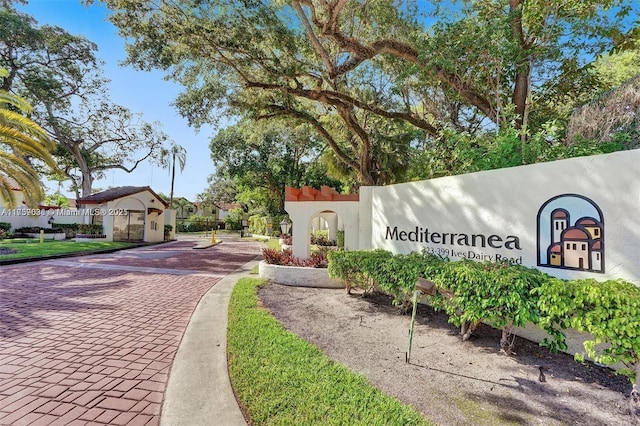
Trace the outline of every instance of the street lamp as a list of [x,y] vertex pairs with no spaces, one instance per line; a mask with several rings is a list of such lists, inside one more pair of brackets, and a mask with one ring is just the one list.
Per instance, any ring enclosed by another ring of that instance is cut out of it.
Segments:
[[288,219],[290,218],[285,217],[280,224],[280,227],[283,234],[288,235],[289,235],[290,231],[292,227],[292,222]]

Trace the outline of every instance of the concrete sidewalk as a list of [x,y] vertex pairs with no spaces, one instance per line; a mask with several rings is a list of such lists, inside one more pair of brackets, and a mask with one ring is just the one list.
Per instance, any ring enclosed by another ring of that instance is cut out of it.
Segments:
[[247,425],[239,408],[230,383],[227,366],[227,345],[228,305],[233,287],[237,280],[248,275],[251,270],[259,261],[255,260],[246,264],[221,280],[203,296],[190,320],[171,368],[169,379],[165,393],[161,416],[161,425],[170,426],[197,426],[222,425],[226,426]]

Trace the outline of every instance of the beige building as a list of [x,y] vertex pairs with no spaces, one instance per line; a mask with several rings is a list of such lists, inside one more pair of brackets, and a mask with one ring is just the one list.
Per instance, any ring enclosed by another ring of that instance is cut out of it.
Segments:
[[125,186],[110,189],[78,199],[77,203],[79,211],[85,212],[86,223],[102,224],[104,233],[107,241],[134,241],[157,242],[164,240],[165,215],[170,213],[167,203],[148,186],[142,187]]

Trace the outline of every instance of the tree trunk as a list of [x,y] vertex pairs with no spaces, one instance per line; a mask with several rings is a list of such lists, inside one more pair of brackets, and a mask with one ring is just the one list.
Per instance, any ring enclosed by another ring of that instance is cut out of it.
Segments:
[[502,333],[500,343],[500,350],[509,356],[512,352],[513,346],[513,339],[510,341],[509,337],[513,334],[511,333],[513,325],[510,324],[502,328]]
[[174,185],[175,175],[175,168],[176,154],[174,151],[172,158],[172,165],[171,184],[170,193],[169,208],[173,208]]
[[466,341],[469,340],[473,333],[477,328],[479,326],[479,322],[474,323],[466,322],[468,321],[463,321],[461,328],[462,341]]
[[82,197],[86,197],[92,194],[92,177],[89,171],[86,175],[84,171],[82,174],[83,175],[82,180]]
[[280,190],[277,192],[278,200],[278,208],[280,213],[282,213],[286,212],[285,207],[285,186],[282,186]]
[[518,59],[516,63],[516,72],[512,100],[517,115],[516,122],[517,129],[523,129],[524,125],[527,121],[527,116],[528,112],[527,103],[529,99],[531,66],[529,54],[530,48],[526,41],[522,21],[522,7],[521,0],[509,0],[510,12],[513,17],[511,23],[511,29],[513,38],[518,44],[521,51]]
[[529,89],[529,80],[530,66],[527,60],[518,65],[518,68],[512,100],[515,107],[515,112],[518,116],[515,121],[518,129],[523,129],[528,117],[527,104]]
[[86,159],[82,153],[79,144],[73,144],[71,151],[76,161],[81,173],[81,181],[82,197],[86,197],[91,195],[93,178]]

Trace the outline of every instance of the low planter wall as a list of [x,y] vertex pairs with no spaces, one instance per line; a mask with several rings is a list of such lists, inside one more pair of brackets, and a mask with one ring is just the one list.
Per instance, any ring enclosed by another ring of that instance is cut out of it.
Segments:
[[[47,240],[62,240],[66,239],[66,234],[64,233],[45,233],[44,235],[44,239]],[[40,233],[28,233],[24,235],[27,235],[31,238],[39,239],[40,237]]]
[[337,288],[344,288],[344,284],[339,280],[329,278],[327,268],[316,268],[289,266],[274,265],[261,261],[259,264],[259,277],[267,279],[279,284],[304,287]]
[[105,235],[93,235],[81,234],[77,234],[75,240],[77,242],[99,242],[106,241],[107,236]]

